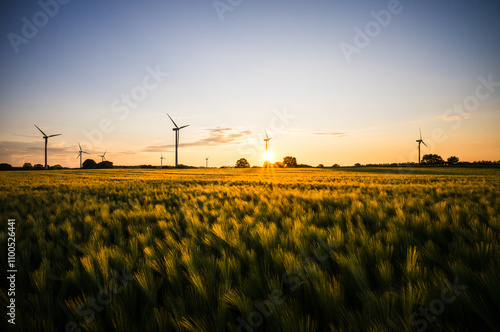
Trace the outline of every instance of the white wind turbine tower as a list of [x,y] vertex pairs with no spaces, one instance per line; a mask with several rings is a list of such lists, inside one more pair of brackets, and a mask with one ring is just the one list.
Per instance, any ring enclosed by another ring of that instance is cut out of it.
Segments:
[[43,137],[45,141],[45,167],[43,168],[47,169],[48,168],[47,163],[47,152],[48,138],[61,135],[62,134],[56,134],[47,136],[40,128],[35,125],[35,126],[43,135]]
[[427,147],[427,146],[423,140],[422,139],[421,130],[419,126],[420,137],[421,138],[415,141],[418,143],[418,156],[419,166],[421,163],[421,149],[420,145],[423,144]]
[[190,125],[186,125],[179,127],[177,125],[173,120],[167,113],[167,115],[175,126],[176,127],[172,129],[175,133],[175,167],[179,166],[178,165],[178,153],[179,135],[179,131],[184,128]]
[[268,135],[266,130],[265,129],[266,138],[264,140],[266,143],[266,155],[267,157],[268,147],[268,143],[271,139]]
[[266,144],[266,151],[265,156],[264,167],[271,167],[271,161],[270,163],[271,155],[268,151],[268,146],[269,142],[271,139],[268,135],[266,129],[265,131],[266,137],[264,140]]
[[161,159],[160,157],[161,163],[161,168],[164,167],[162,166],[163,160],[164,159],[165,159],[161,153]]
[[101,162],[103,162],[105,159],[105,155],[107,151],[106,151],[102,154],[104,155],[97,155],[102,158]]
[[82,155],[83,153],[88,154],[90,153],[83,151],[79,142],[78,141],[79,149],[80,149],[76,158],[78,158],[79,156],[80,160],[80,168],[82,168]]

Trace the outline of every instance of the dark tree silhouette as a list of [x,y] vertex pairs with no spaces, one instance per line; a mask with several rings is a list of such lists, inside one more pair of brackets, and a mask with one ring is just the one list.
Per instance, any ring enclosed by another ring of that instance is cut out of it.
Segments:
[[11,170],[13,169],[12,165],[11,165],[7,163],[0,163],[0,170]]
[[447,160],[447,164],[452,165],[454,165],[458,163],[459,162],[459,158],[455,156],[450,156]]
[[31,163],[24,163],[22,168],[25,169],[33,169],[33,167]]
[[283,158],[283,163],[285,166],[286,167],[297,167],[297,161],[295,157],[289,156],[287,156]]
[[441,156],[440,156],[436,154],[427,154],[422,157],[422,164],[431,165],[440,165],[444,164],[444,161]]
[[44,166],[41,164],[35,164],[33,167],[34,169],[39,170],[44,169]]
[[113,162],[105,160],[101,162],[100,161],[97,165],[97,168],[104,169],[114,168],[113,167]]
[[92,169],[97,167],[97,163],[92,159],[87,159],[82,163],[82,167],[85,169]]
[[250,166],[249,162],[244,158],[240,158],[236,163],[235,167],[238,168],[249,168]]

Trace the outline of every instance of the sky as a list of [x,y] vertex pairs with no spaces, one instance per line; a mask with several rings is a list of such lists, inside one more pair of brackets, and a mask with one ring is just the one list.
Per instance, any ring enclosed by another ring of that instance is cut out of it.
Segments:
[[271,138],[269,148],[276,162],[293,155],[299,163],[324,166],[418,161],[417,142],[420,127],[426,147],[422,145],[422,154],[437,153],[445,159],[455,154],[463,161],[500,159],[500,2],[491,0],[427,1],[406,0],[374,1],[223,0],[217,1],[73,1],[64,0],[18,1],[7,0],[0,3],[0,161],[21,167],[25,162],[44,164],[44,141],[35,124],[48,135],[62,133],[48,141],[48,164],[79,167],[78,142],[98,162],[102,153],[116,165],[159,165],[162,154],[164,166],[175,163],[175,134],[167,112],[179,126],[190,125],[180,131],[179,163],[202,167],[209,156],[209,167],[232,165],[240,158],[245,158],[253,165],[263,165],[265,149],[265,130]]

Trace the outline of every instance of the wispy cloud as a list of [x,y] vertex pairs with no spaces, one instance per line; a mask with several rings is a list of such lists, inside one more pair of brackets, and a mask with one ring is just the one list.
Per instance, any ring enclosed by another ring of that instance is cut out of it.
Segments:
[[[298,136],[309,136],[313,135],[324,136],[330,136],[341,137],[348,136],[348,132],[313,132],[299,128],[291,128],[284,131],[278,133],[285,135]],[[349,130],[349,132],[360,131],[358,130]]]
[[39,138],[42,136],[40,135],[33,135],[17,134],[14,133],[11,135],[15,136],[29,138]]
[[116,154],[132,155],[136,155],[140,152],[134,151],[123,151]]
[[466,115],[442,115],[438,116],[438,119],[447,120],[453,120],[466,119],[470,117],[470,114]]
[[[243,130],[236,128],[226,128],[218,127],[216,128],[203,130],[205,131],[205,137],[202,138],[194,142],[184,143],[179,144],[180,147],[190,147],[211,146],[215,146],[232,144],[236,144],[241,142],[252,134],[252,132],[248,130]],[[168,145],[148,146],[142,152],[166,152],[176,147],[173,143]]]
[[[31,161],[28,159],[43,159],[44,155],[44,143],[41,139],[40,142],[31,142],[9,141],[0,141],[0,161],[2,162],[16,160],[21,159],[19,160]],[[54,158],[61,158],[65,157],[69,154],[78,153],[76,148],[62,146],[63,143],[55,143],[51,144],[49,141],[49,146],[48,148],[50,156]]]
[[316,132],[311,134],[316,135],[320,135],[329,136],[342,137],[347,136],[347,134],[342,132]]

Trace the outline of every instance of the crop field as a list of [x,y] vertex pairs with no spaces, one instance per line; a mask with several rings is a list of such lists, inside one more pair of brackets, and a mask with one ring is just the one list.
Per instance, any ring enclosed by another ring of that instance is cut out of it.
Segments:
[[[16,311],[16,331],[356,331],[497,331],[500,321],[500,169],[430,168],[399,170],[395,168],[341,168],[337,169],[292,169],[98,170],[18,171],[0,172],[1,277],[7,279],[7,219],[15,219]],[[4,311],[9,303],[8,288],[1,287],[0,301]],[[2,330],[13,327],[4,320]]]

